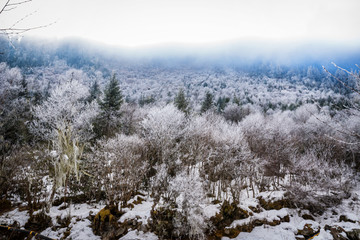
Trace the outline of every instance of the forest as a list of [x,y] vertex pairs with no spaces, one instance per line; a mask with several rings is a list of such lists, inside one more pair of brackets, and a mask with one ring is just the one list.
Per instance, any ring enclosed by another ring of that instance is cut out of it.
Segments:
[[[359,173],[360,169],[360,78],[357,58],[340,56],[333,59],[324,58],[306,62],[299,58],[288,64],[261,58],[251,61],[243,60],[238,56],[229,56],[226,61],[218,61],[222,56],[200,59],[197,55],[156,57],[142,56],[131,58],[122,52],[99,51],[96,46],[79,47],[85,45],[74,41],[62,42],[57,45],[27,41],[9,42],[1,38],[0,78],[0,225],[16,229],[29,230],[54,239],[311,239],[360,239]],[[25,239],[29,234],[0,228],[0,238],[5,239]]]

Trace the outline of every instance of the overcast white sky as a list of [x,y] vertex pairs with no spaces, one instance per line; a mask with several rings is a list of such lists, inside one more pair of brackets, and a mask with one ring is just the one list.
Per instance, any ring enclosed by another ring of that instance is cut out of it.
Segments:
[[[360,42],[360,0],[201,0],[33,0],[33,1],[0,16],[0,25],[8,26],[33,11],[38,11],[26,19],[18,26],[34,26],[46,24],[56,21],[53,25],[40,30],[32,31],[28,34],[44,37],[80,37],[110,44],[126,46],[134,46],[167,43],[206,43],[226,40],[251,39],[294,40],[299,41],[308,40]],[[6,0],[0,0],[1,4]]]

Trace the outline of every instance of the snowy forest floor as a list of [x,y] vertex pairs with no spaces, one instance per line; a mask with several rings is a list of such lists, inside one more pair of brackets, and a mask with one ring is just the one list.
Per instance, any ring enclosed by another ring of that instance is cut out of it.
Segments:
[[[235,239],[241,240],[284,239],[288,240],[293,239],[313,239],[317,240],[348,239],[359,239],[360,233],[360,192],[358,187],[352,193],[351,197],[342,201],[341,205],[328,209],[321,215],[317,215],[313,214],[307,210],[299,209],[282,208],[265,210],[262,206],[261,199],[248,197],[244,195],[238,206],[250,214],[247,218],[233,221],[230,225],[225,227],[224,232],[231,235],[237,228]],[[48,237],[56,239],[101,239],[101,236],[95,235],[93,229],[95,216],[106,206],[101,203],[83,204],[63,204],[51,207],[49,214],[52,223],[51,226],[42,231],[41,234]],[[128,208],[121,209],[123,213],[117,220],[119,224],[127,222],[126,227],[121,229],[122,233],[120,239],[134,240],[137,239],[147,239],[154,240],[159,238],[156,234],[152,232],[148,226],[148,221],[151,220],[151,212],[154,207],[154,202],[152,198],[148,196],[137,195],[128,202]],[[30,217],[25,204],[19,206],[1,214],[0,219],[0,224],[8,226],[16,226],[23,229]],[[220,212],[221,203],[203,205],[206,218],[210,219]],[[282,199],[284,192],[264,192],[260,194],[263,200],[273,202]],[[0,237],[7,239],[4,233]],[[219,239],[215,237],[210,236],[209,239]],[[66,225],[64,219],[69,219]],[[231,239],[227,237],[222,237],[221,239]],[[144,200],[139,201],[140,198]]]

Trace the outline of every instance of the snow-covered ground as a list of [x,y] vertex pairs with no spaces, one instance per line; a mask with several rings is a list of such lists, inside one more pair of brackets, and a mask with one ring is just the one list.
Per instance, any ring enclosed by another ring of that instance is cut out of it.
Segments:
[[[282,222],[278,225],[272,226],[265,224],[255,227],[250,233],[246,232],[242,232],[234,239],[239,240],[276,240],[280,239],[289,240],[296,239],[298,231],[304,228],[305,225],[311,225],[312,229],[316,230],[320,228],[318,235],[312,238],[316,240],[330,240],[334,239],[329,230],[325,230],[325,225],[342,227],[346,232],[355,229],[360,229],[360,205],[358,199],[360,193],[355,191],[350,198],[343,201],[342,204],[327,211],[322,216],[314,216],[314,220],[305,220],[301,216],[311,213],[307,210],[283,208],[279,210],[262,210],[258,213],[252,212],[252,215],[245,219],[233,221],[227,228],[236,228],[234,227],[248,224],[255,220],[260,220],[270,222],[289,216],[289,222]],[[67,239],[79,240],[83,239],[92,240],[102,239],[94,234],[91,227],[90,215],[94,215],[100,211],[106,205],[98,204],[87,204],[73,204],[66,208],[63,205],[51,207],[49,215],[52,219],[53,226],[45,230],[40,234],[56,239]],[[151,217],[150,213],[154,204],[154,200],[149,197],[141,197],[145,200],[136,202],[140,196],[136,196],[127,203],[132,203],[134,207],[121,209],[125,212],[117,222],[121,223],[127,220],[135,219],[145,225]],[[17,208],[0,216],[0,223],[3,225],[10,225],[17,221],[22,228],[29,219],[28,211],[21,211]],[[130,240],[143,239],[154,240],[159,238],[153,233],[132,229],[128,229],[127,234],[121,237],[122,240]],[[258,205],[258,200],[254,198],[248,198],[244,197],[239,205],[242,208],[250,212],[251,207]],[[220,204],[203,206],[207,219],[218,213],[220,208]],[[281,199],[282,192],[262,193],[262,197],[268,199]],[[70,223],[67,227],[61,228],[56,218],[65,218],[69,216],[71,218]],[[353,222],[339,220],[341,215],[345,216]],[[227,236],[221,239],[228,240]]]

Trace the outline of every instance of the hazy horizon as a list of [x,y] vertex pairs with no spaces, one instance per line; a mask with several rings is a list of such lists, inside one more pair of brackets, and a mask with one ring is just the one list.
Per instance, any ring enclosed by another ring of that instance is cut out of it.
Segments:
[[83,1],[55,0],[51,1],[39,0],[34,0],[0,16],[4,26],[10,26],[25,16],[28,16],[15,26],[20,27],[30,27],[51,24],[47,27],[27,32],[24,36],[29,36],[53,39],[80,38],[122,47],[149,47],[161,45],[188,44],[193,45],[222,44],[237,41],[312,42],[337,42],[345,45],[360,42],[360,34],[357,28],[360,22],[360,17],[357,11],[360,7],[360,2],[355,0],[337,1],[333,0],[329,1],[286,1],[282,0],[270,1],[257,0],[253,1],[214,0],[210,1],[168,1],[160,0],[144,1],[138,0],[110,1]]

